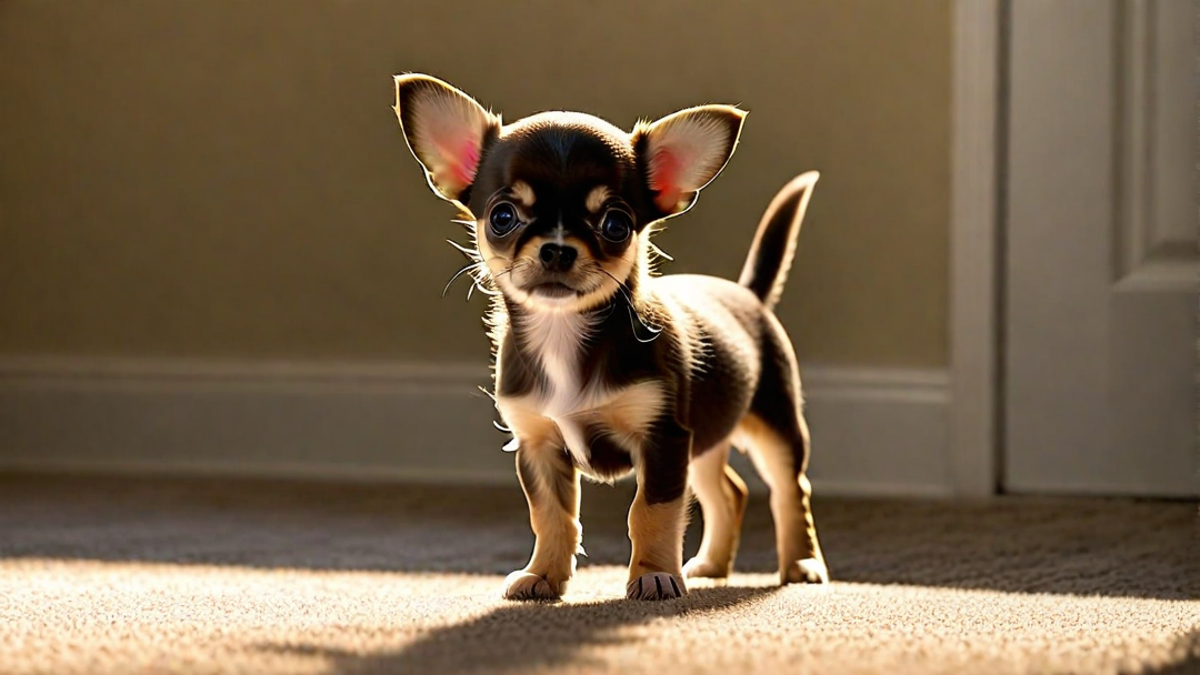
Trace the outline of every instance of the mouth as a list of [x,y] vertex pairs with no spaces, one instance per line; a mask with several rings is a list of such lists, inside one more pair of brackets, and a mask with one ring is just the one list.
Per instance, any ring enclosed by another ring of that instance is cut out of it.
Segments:
[[575,289],[565,284],[557,282],[538,283],[530,289],[530,293],[549,298],[562,298],[577,294]]

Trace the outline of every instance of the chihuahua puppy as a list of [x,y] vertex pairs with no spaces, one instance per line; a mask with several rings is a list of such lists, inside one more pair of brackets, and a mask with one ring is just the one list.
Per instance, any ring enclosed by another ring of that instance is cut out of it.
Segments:
[[[529,564],[507,577],[504,593],[508,599],[559,599],[573,576],[583,537],[579,517],[581,474],[606,483],[634,473],[638,489],[627,519],[632,550],[625,596],[659,601],[685,595],[687,578],[725,579],[732,571],[747,499],[746,485],[727,463],[731,446],[749,454],[770,488],[781,583],[827,583],[828,574],[815,530],[806,471],[811,441],[804,417],[797,360],[787,333],[773,313],[794,255],[798,232],[818,174],[804,172],[781,189],[763,216],[738,283],[701,275],[652,276],[657,250],[649,240],[656,228],[694,206],[698,193],[720,173],[734,152],[746,112],[724,105],[695,106],[626,132],[597,117],[575,112],[543,112],[506,124],[462,91],[425,74],[395,76],[395,111],[405,138],[435,194],[457,207],[473,238],[470,268],[479,288],[494,295],[488,319],[493,347],[495,404],[513,439],[505,448],[516,453],[516,471],[528,503],[535,544]],[[704,528],[699,553],[684,566],[681,553],[690,492],[701,504]]]

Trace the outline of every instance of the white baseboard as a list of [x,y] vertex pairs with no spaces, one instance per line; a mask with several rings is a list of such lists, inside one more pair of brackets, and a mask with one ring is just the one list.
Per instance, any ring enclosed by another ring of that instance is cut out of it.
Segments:
[[[495,416],[490,399],[477,388],[488,384],[487,366],[470,364],[280,363],[135,359],[0,358],[0,470],[54,470],[88,472],[236,475],[347,480],[515,484],[511,457],[500,449],[508,437],[491,426]],[[811,474],[815,489],[826,495],[948,496],[954,492],[947,440],[949,383],[945,371],[808,367],[803,371],[809,421],[814,440]],[[756,489],[762,489],[743,457],[736,458],[740,471]]]

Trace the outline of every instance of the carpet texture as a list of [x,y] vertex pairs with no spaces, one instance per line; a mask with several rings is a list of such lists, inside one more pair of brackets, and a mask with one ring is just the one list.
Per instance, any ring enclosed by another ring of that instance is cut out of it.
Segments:
[[[519,489],[325,485],[251,481],[25,476],[0,476],[0,673],[655,673],[1200,673],[1200,554],[1195,502],[1024,499],[960,502],[816,499],[815,514],[835,582],[827,587],[774,587],[771,523],[765,502],[751,503],[737,574],[725,588],[697,587],[684,600],[655,604],[621,600],[628,544],[623,531],[629,489],[589,487],[584,496],[585,544],[588,554],[565,602],[552,605],[514,604],[498,599],[503,574],[524,564],[531,542]],[[688,551],[698,546],[698,521],[689,530]]]

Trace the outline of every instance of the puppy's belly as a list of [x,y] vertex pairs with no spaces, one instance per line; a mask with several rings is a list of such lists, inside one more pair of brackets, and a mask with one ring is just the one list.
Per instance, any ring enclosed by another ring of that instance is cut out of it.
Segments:
[[612,481],[627,475],[633,468],[631,449],[616,441],[617,431],[597,419],[597,415],[584,413],[552,418],[542,414],[524,411],[515,415],[506,414],[505,418],[519,439],[519,449],[525,452],[565,452],[571,457],[573,464],[589,477],[601,481]]
[[599,422],[588,423],[577,418],[569,418],[555,422],[562,433],[569,452],[577,467],[585,474],[592,478],[605,481],[615,480],[628,474],[633,468],[631,451],[616,441],[616,431]]
[[516,398],[500,397],[497,402],[501,414],[517,436],[521,446],[533,445],[532,451],[567,451],[582,472],[599,480],[612,480],[627,474],[633,467],[632,455],[641,449],[664,405],[662,384],[656,380],[646,380],[617,389],[584,391],[572,398],[527,396]]

